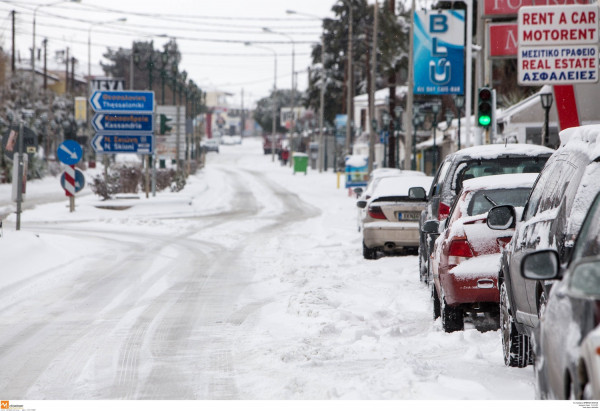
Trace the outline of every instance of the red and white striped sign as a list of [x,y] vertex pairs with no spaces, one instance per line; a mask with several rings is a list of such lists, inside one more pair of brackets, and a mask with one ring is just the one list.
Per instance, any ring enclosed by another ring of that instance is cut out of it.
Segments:
[[70,197],[74,196],[76,192],[75,183],[75,165],[71,165],[66,168],[64,175],[65,177],[64,187],[66,196]]

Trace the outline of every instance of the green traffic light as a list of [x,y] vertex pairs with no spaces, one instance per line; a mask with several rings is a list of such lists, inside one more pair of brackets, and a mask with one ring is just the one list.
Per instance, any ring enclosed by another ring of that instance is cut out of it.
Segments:
[[491,117],[487,115],[482,115],[478,117],[478,122],[480,126],[486,127],[490,125],[491,121]]

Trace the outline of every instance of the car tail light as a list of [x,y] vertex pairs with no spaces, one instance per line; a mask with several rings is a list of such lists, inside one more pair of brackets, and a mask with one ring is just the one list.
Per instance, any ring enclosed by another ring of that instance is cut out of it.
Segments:
[[453,239],[450,243],[448,251],[448,264],[450,269],[467,260],[474,255],[471,247],[467,239],[463,237],[458,237]]
[[459,257],[464,257],[469,258],[473,257],[473,252],[469,243],[466,238],[457,238],[452,240],[450,244],[448,252],[450,256]]
[[447,205],[441,202],[439,204],[438,211],[438,215],[437,219],[440,221],[441,221],[447,218],[449,214],[450,210],[450,207]]
[[507,246],[510,241],[512,240],[512,236],[507,236],[503,237],[498,237],[496,240],[497,243],[500,248],[501,249]]
[[368,210],[368,214],[371,218],[378,219],[386,219],[386,218],[380,206],[370,206]]

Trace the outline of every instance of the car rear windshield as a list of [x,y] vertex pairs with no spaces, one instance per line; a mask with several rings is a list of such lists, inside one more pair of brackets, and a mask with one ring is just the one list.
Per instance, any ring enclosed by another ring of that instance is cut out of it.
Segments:
[[531,173],[539,173],[542,169],[549,156],[544,157],[504,157],[492,159],[465,161],[457,166],[457,172],[455,173],[456,179],[453,185],[457,192],[462,188],[462,182],[465,180],[478,177],[502,174]]
[[521,188],[486,190],[482,190],[473,194],[467,210],[467,215],[472,216],[487,213],[493,206],[500,205],[511,205],[515,207],[523,207],[527,200],[531,189],[527,187],[523,188]]
[[411,198],[408,196],[385,196],[383,197],[379,197],[372,200],[373,203],[378,202],[424,202],[424,200]]

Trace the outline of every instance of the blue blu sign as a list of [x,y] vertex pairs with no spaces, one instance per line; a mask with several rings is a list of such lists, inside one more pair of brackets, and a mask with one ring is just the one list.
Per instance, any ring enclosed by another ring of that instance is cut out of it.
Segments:
[[138,135],[118,134],[96,134],[92,141],[92,146],[96,153],[102,154],[107,153],[109,154],[116,153],[152,154],[153,150],[154,139],[152,134]]
[[92,124],[95,130],[99,132],[116,132],[120,131],[135,132],[153,132],[153,114],[136,114],[124,113],[120,114],[116,113],[99,113],[94,116]]
[[421,10],[415,12],[414,17],[414,94],[421,94],[440,95],[447,94],[464,94],[464,46],[465,14],[464,10],[439,10],[433,11]]
[[121,112],[142,112],[151,113],[154,108],[154,91],[95,91],[90,98],[90,103],[95,112]]
[[73,140],[65,140],[58,146],[57,153],[58,160],[67,165],[74,165],[78,163],[82,157],[83,152],[82,148],[80,144]]

